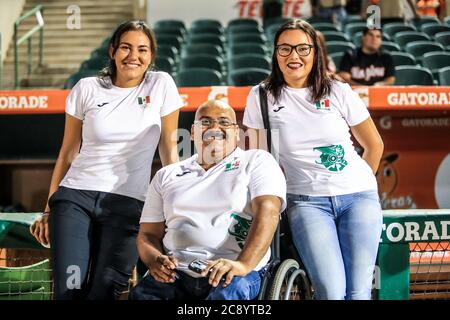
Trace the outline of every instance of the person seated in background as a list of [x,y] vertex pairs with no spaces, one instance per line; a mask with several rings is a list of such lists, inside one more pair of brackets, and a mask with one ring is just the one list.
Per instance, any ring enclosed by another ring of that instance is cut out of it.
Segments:
[[[260,150],[244,151],[238,147],[239,131],[234,110],[227,103],[217,100],[209,100],[197,109],[191,134],[198,153],[187,159],[167,167],[157,172],[150,185],[140,222],[137,246],[140,257],[149,269],[149,273],[131,290],[129,298],[133,300],[207,299],[212,300],[248,300],[256,298],[260,290],[261,280],[270,256],[270,244],[277,226],[280,212],[285,208],[286,181],[279,166],[270,153]],[[203,272],[198,273],[188,268],[189,263],[197,258],[206,261],[206,267]]]
[[340,61],[339,75],[342,79],[351,85],[365,85],[386,86],[393,85],[395,81],[395,66],[391,55],[387,52],[381,50],[382,38],[382,31],[379,29],[373,29],[367,28],[363,30],[362,43],[361,47],[346,52]]
[[340,23],[344,21],[347,17],[347,13],[346,8],[347,0],[311,0],[311,4],[313,8],[313,15],[324,19],[328,19],[332,23]]

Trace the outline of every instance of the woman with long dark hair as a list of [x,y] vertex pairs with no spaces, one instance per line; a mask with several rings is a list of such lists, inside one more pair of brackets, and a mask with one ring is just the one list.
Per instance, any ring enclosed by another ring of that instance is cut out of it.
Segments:
[[[272,131],[273,148],[279,152],[280,163],[286,173],[288,206],[287,215],[294,243],[310,277],[318,299],[370,299],[374,267],[381,233],[382,217],[375,176],[383,150],[383,143],[364,103],[349,85],[333,79],[326,70],[327,60],[319,46],[317,34],[313,27],[303,20],[292,20],[281,26],[275,36],[272,63],[272,72],[263,84],[267,94],[269,119]],[[264,130],[257,85],[251,91],[248,97],[243,123],[251,130]],[[352,143],[350,132],[365,150],[361,158],[357,153]],[[253,132],[249,137],[261,137],[260,132]],[[257,138],[257,148],[261,145]]]
[[109,43],[110,65],[102,71],[99,77],[82,78],[74,87],[66,100],[66,118],[63,142],[52,177],[47,205],[41,220],[34,223],[31,228],[33,235],[44,245],[51,244],[52,263],[55,299],[117,299],[126,287],[138,257],[135,240],[139,229],[139,221],[151,173],[152,160],[158,143],[162,166],[178,161],[175,131],[178,125],[178,114],[182,103],[173,80],[167,73],[149,71],[156,57],[156,44],[154,34],[143,21],[127,21],[118,26]]

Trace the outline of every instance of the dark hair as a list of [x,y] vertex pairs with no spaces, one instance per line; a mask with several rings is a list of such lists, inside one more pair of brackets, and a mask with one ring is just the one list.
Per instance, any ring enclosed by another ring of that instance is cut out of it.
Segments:
[[118,49],[122,35],[127,32],[132,31],[140,31],[144,32],[147,36],[149,40],[150,44],[151,57],[150,66],[152,66],[155,60],[156,56],[157,46],[154,34],[153,32],[144,21],[138,20],[132,21],[126,21],[122,23],[117,27],[112,36],[109,42],[108,49],[108,54],[111,47],[112,49],[112,57],[109,56],[109,65],[100,71],[100,77],[110,77],[112,81],[115,80],[117,73],[117,69],[116,64],[114,59],[112,58]]
[[[306,21],[299,19],[294,19],[288,21],[279,28],[275,35],[274,42],[274,49],[277,44],[279,38],[282,33],[287,30],[302,30],[312,39],[314,48],[314,56],[312,68],[307,80],[307,87],[310,89],[313,101],[318,101],[330,93],[331,89],[332,77],[327,72],[327,61],[323,54],[323,52],[320,48],[318,37],[314,28]],[[278,65],[276,48],[274,50],[272,57],[272,70],[270,75],[264,81],[267,90],[272,94],[276,101],[278,101],[282,89],[286,84],[284,77]]]
[[363,37],[364,36],[371,30],[376,30],[380,32],[382,35],[382,29],[378,28],[369,27],[365,27],[362,32]]

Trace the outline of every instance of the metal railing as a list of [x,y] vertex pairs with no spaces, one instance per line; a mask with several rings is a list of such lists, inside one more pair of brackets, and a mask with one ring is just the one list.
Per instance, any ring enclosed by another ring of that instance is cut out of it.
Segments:
[[[19,45],[28,40],[28,76],[32,73],[32,37],[34,33],[39,32],[39,66],[42,66],[43,56],[43,29],[44,25],[43,14],[43,5],[37,5],[37,6],[17,19],[14,25],[14,68],[15,73],[14,78],[15,84],[15,88],[19,88],[20,84],[19,79]],[[32,15],[35,15],[39,25],[35,26],[24,35],[18,39],[18,29],[22,22]]]

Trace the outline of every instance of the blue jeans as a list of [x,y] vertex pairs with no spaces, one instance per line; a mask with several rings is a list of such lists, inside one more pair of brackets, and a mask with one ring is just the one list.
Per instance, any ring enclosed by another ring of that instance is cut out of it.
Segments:
[[202,299],[211,300],[250,300],[254,299],[258,296],[261,285],[261,281],[265,268],[260,271],[252,271],[243,277],[239,277],[235,276],[230,284],[224,288],[221,283],[215,288],[208,283],[208,278],[195,278],[190,276],[183,272],[178,272],[179,278],[173,283],[164,283],[157,281],[149,274],[142,279],[130,292],[129,297],[130,300],[198,300]]
[[374,268],[382,229],[382,214],[378,195],[376,191],[366,191],[346,195],[317,197],[311,196],[288,194],[288,219],[294,243],[310,278],[315,291],[315,298],[327,300],[363,300],[370,299]]

